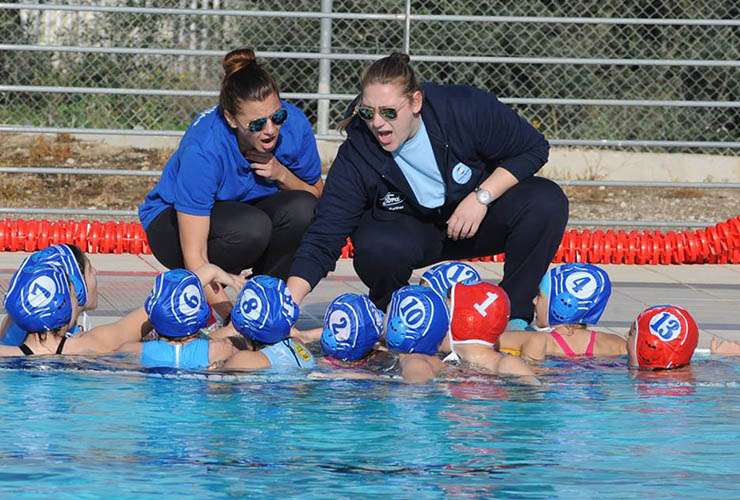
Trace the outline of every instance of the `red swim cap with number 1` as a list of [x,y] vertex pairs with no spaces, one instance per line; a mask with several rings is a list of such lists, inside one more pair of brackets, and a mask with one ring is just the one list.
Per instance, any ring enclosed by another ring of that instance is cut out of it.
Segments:
[[451,343],[474,343],[493,346],[496,342],[508,323],[510,314],[510,300],[504,289],[486,282],[481,282],[476,284],[468,285],[460,283],[453,285],[451,296],[451,322],[450,329]]

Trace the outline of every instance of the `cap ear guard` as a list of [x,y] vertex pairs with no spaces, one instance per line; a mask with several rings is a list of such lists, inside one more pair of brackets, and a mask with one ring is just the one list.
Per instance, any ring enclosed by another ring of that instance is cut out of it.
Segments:
[[678,368],[689,364],[698,343],[698,325],[688,311],[682,307],[669,305],[662,305],[648,308],[639,315],[636,321],[635,344],[636,361],[640,369],[667,369]]
[[236,302],[231,314],[232,323],[239,333],[251,340],[266,344],[274,344],[288,338],[290,334],[290,330],[297,320],[299,315],[299,308],[295,303],[284,281],[280,279],[265,275],[259,275],[250,278],[237,296]]
[[73,311],[70,288],[67,276],[61,266],[51,265],[42,263],[36,264],[25,263],[12,276],[9,285],[8,291],[5,297],[4,306],[9,316],[13,322],[25,331],[31,333],[38,333],[56,330],[70,323]]
[[597,266],[589,264],[565,264],[547,271],[540,284],[540,291],[547,294],[549,305],[548,321],[550,325],[581,323],[588,324],[597,324],[606,307],[611,291],[611,283],[607,273]]
[[412,285],[397,290],[392,297],[388,315],[388,325],[386,335],[386,343],[390,349],[405,353],[418,353],[435,355],[449,328],[449,318],[445,301],[433,290],[424,286]]
[[152,290],[144,302],[144,307],[155,330],[162,336],[175,338],[186,337],[196,333],[206,326],[210,313],[210,308],[207,302],[203,288],[198,277],[193,273],[184,269],[176,269],[159,274],[156,279]]
[[324,318],[324,326],[320,342],[324,354],[333,358],[345,361],[356,361],[368,354],[381,336],[383,321],[383,315],[365,295],[348,293],[339,296],[328,306]]

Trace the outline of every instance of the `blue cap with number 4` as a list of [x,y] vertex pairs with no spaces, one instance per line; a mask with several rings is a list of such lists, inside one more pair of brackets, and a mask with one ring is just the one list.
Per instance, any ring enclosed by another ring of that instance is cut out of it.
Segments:
[[572,263],[559,266],[548,271],[543,277],[539,287],[541,292],[549,299],[549,324],[552,326],[560,324],[597,324],[604,311],[611,293],[611,283],[607,273],[599,267],[591,264]]

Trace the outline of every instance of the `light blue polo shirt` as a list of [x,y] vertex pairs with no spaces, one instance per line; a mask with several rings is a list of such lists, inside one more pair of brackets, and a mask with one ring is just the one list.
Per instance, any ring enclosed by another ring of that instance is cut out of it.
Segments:
[[[209,216],[215,201],[250,201],[276,193],[279,189],[275,183],[255,175],[239,149],[235,132],[228,126],[218,105],[200,114],[189,126],[177,149],[165,166],[159,182],[148,194],[139,208],[139,217],[145,229],[166,208],[173,206],[177,211],[191,215]],[[315,184],[321,178],[321,164],[313,131],[308,120],[301,110],[287,102],[281,101],[282,106],[288,111],[288,118],[281,128],[275,152],[276,159],[293,172],[296,176],[309,184]]]
[[424,122],[420,119],[420,127],[416,134],[399,147],[393,154],[393,158],[401,170],[420,204],[427,208],[436,208],[444,205],[445,195],[445,186],[437,164]]

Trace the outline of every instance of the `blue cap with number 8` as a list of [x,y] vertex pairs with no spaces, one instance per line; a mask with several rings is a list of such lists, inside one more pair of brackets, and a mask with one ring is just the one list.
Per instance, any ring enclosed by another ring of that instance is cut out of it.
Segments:
[[231,314],[232,323],[238,332],[247,338],[265,344],[273,344],[289,338],[291,326],[298,320],[299,308],[295,303],[284,281],[280,279],[265,275],[259,275],[251,278],[245,285],[237,296],[236,302]]
[[350,293],[345,293],[333,300],[328,306],[324,316],[324,327],[320,341],[322,349],[325,355],[344,361],[356,361],[368,354],[381,336],[383,325],[384,315],[370,300],[366,295]]
[[449,321],[448,310],[444,301],[433,289],[418,285],[411,285],[402,288],[394,292],[389,308],[386,341],[389,348],[399,352],[435,355],[449,328]]
[[71,292],[67,275],[61,267],[44,263],[23,265],[11,278],[8,291],[5,298],[4,306],[11,319],[21,328],[27,332],[35,333],[53,331],[71,322],[72,310]]
[[550,270],[544,275],[539,288],[549,300],[549,324],[552,326],[560,324],[597,324],[604,311],[611,293],[611,283],[607,273],[599,267],[591,264],[572,263],[559,266]]
[[160,274],[156,279],[152,290],[145,300],[144,307],[153,326],[157,333],[164,337],[177,338],[186,337],[197,333],[200,329],[205,327],[210,315],[210,308],[207,303],[204,291],[199,279],[194,273],[184,269],[175,269]]

